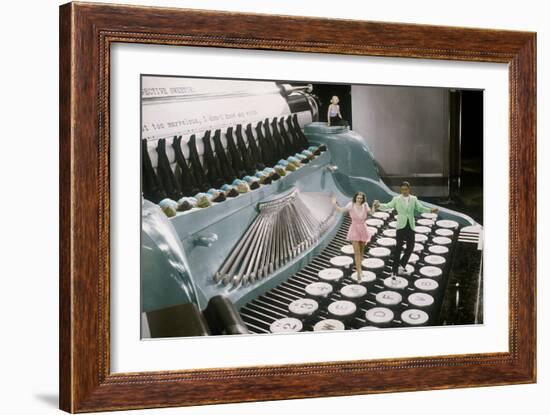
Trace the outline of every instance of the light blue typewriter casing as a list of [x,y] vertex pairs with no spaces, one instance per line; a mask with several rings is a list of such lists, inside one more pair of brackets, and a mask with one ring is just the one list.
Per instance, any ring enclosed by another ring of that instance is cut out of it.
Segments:
[[[181,213],[169,220],[183,245],[185,261],[188,267],[185,277],[190,279],[188,286],[194,290],[193,296],[180,288],[174,279],[169,277],[170,265],[163,251],[158,248],[157,242],[144,233],[142,239],[141,272],[141,287],[142,313],[174,305],[192,302],[194,296],[199,307],[203,310],[211,296],[222,295],[228,297],[238,308],[272,288],[302,268],[329,243],[341,224],[342,216],[337,216],[315,246],[304,252],[266,278],[253,283],[234,287],[215,282],[213,276],[258,213],[257,206],[259,202],[278,197],[296,188],[303,192],[323,192],[335,195],[340,204],[346,204],[355,192],[360,191],[365,193],[370,204],[373,199],[388,201],[397,194],[385,185],[379,175],[376,161],[364,138],[348,128],[340,126],[328,127],[325,123],[315,122],[305,125],[304,132],[311,145],[325,144],[328,150],[303,167],[270,184],[202,210]],[[468,216],[438,206],[440,219],[452,219],[463,225],[474,225],[475,221]]]

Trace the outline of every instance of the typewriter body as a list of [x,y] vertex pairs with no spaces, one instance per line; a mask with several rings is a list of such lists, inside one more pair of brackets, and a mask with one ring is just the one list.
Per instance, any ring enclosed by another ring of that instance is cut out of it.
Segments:
[[[358,191],[364,192],[369,203],[376,199],[387,201],[396,195],[380,178],[375,158],[362,137],[346,126],[328,126],[318,120],[318,106],[309,86],[298,87],[271,82],[230,84],[222,82],[199,83],[199,88],[189,86],[186,81],[167,78],[166,87],[155,91],[145,81],[143,90],[142,177],[143,188],[141,273],[142,337],[167,337],[193,335],[261,333],[326,329],[352,329],[450,324],[469,324],[480,322],[482,227],[466,215],[440,207],[437,215],[421,218],[411,274],[402,281],[404,286],[387,281],[392,257],[379,248],[390,250],[395,231],[394,212],[380,212],[367,223],[373,235],[365,250],[365,268],[374,276],[368,281],[354,281],[352,254],[345,236],[349,223],[348,215],[336,212],[329,199],[334,196],[342,206]],[[354,303],[354,312],[341,315],[330,304],[345,301]],[[348,285],[363,286],[356,298],[343,288]],[[180,148],[186,165],[179,163],[176,146]],[[201,207],[194,202],[202,197],[209,201]],[[177,197],[184,201],[184,208],[176,207]],[[316,293],[315,288],[324,287],[329,293]],[[165,198],[173,201],[172,212],[168,207]],[[185,173],[193,177],[192,183],[184,177]]]

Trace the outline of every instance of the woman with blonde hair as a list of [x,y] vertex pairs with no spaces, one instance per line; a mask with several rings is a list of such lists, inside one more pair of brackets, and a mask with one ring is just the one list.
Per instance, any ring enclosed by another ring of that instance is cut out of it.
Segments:
[[330,105],[328,106],[327,117],[327,126],[338,126],[343,124],[343,120],[340,111],[339,100],[338,96],[333,96],[330,101]]
[[349,228],[346,239],[351,242],[354,249],[354,256],[357,275],[357,281],[361,281],[362,275],[362,262],[364,254],[365,245],[370,241],[371,237],[365,222],[371,210],[367,202],[365,194],[362,192],[357,192],[353,197],[352,201],[348,203],[345,207],[341,207],[338,205],[334,196],[331,199],[332,203],[339,212],[347,212],[350,216],[352,222]]

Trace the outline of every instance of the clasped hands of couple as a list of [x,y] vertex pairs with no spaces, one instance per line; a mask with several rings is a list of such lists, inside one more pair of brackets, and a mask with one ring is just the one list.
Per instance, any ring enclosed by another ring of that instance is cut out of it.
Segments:
[[[373,203],[372,208],[376,210],[378,210],[380,205],[380,201],[378,200],[374,200]],[[333,195],[330,197],[332,204],[335,204],[336,202],[336,197]],[[431,213],[438,213],[440,209],[436,208],[431,208]]]
[[[380,205],[380,201],[378,200],[374,200],[373,202],[373,206],[371,206],[375,209],[378,209]],[[437,208],[431,208],[431,213],[438,213],[439,211],[439,209]]]

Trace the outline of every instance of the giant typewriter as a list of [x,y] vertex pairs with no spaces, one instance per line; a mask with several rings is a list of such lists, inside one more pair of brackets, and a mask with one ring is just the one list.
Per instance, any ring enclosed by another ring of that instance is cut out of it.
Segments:
[[365,193],[370,204],[375,199],[387,201],[396,194],[381,181],[375,159],[363,138],[345,126],[329,127],[317,120],[318,106],[309,86],[300,87],[270,82],[164,79],[144,79],[142,93],[142,224],[141,273],[142,338],[226,334],[245,334],[482,323],[482,227],[466,215],[440,207],[438,214],[422,214],[417,219],[415,250],[409,261],[409,274],[390,279],[391,253],[395,246],[395,212],[379,210],[366,221],[373,236],[366,247],[361,278],[354,273],[353,250],[345,238],[350,222],[348,215],[337,213],[330,202],[332,194],[343,205],[357,190]]

